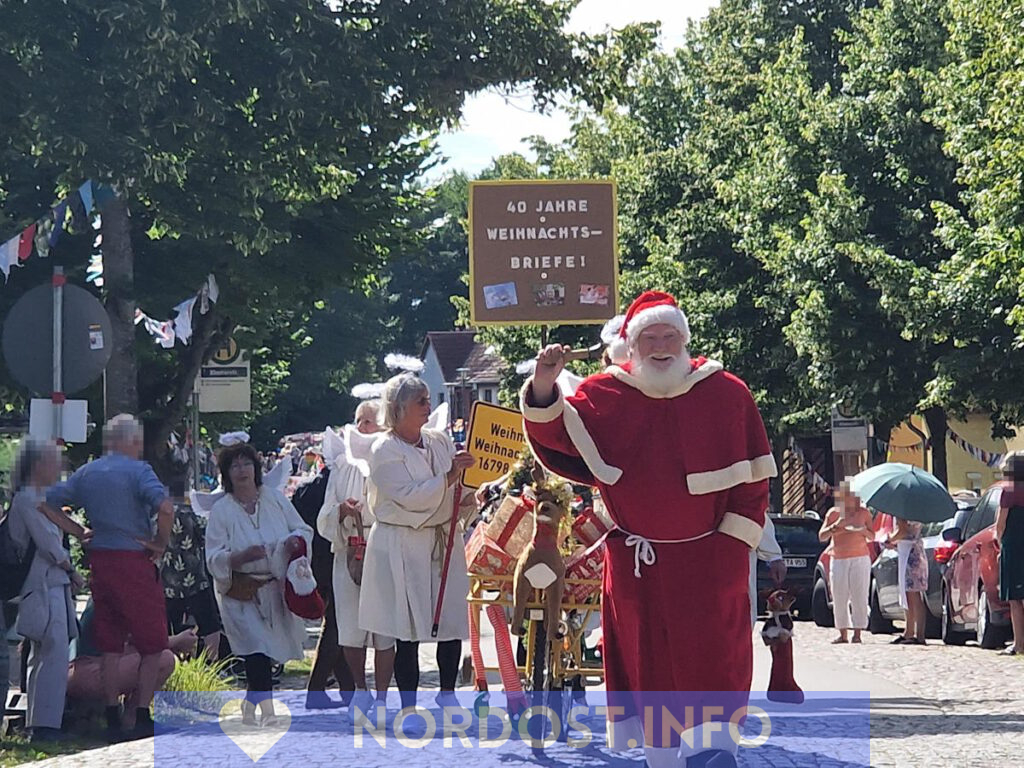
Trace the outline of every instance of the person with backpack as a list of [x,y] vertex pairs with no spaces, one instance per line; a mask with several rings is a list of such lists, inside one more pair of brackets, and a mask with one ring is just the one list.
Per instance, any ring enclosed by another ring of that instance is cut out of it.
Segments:
[[26,692],[28,697],[27,725],[31,732],[31,741],[60,741],[64,735],[61,730],[66,697],[69,643],[78,633],[72,586],[81,590],[85,582],[75,570],[68,550],[64,548],[61,530],[39,509],[47,489],[59,480],[61,461],[59,450],[53,442],[25,437],[17,459],[14,486],[16,492],[10,510],[10,535],[19,552],[27,553],[32,550],[31,564],[20,591],[21,598],[16,626],[18,632],[30,641]]

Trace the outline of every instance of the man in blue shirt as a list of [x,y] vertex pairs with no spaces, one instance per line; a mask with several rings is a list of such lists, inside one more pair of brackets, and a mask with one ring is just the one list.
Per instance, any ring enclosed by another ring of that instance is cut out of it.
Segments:
[[[167,647],[167,624],[162,584],[156,562],[161,558],[169,540],[174,514],[170,498],[148,463],[142,461],[143,429],[135,417],[124,414],[113,417],[104,428],[105,455],[80,468],[65,482],[52,488],[41,508],[59,527],[79,537],[83,529],[60,510],[64,505],[84,509],[92,532],[89,547],[92,593],[95,609],[94,642],[101,655],[108,735],[113,742],[123,740],[117,680],[117,664],[128,638],[141,655],[135,730],[130,734],[134,739],[154,735],[149,709],[158,681],[161,654]],[[156,535],[152,523],[156,516]]]

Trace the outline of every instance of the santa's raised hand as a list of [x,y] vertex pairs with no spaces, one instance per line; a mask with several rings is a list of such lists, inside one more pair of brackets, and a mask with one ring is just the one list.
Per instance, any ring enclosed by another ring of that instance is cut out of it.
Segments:
[[556,379],[563,369],[565,364],[565,355],[570,351],[569,347],[559,344],[551,344],[542,349],[538,354],[536,367],[533,377],[533,394],[537,405],[549,404],[555,400]]

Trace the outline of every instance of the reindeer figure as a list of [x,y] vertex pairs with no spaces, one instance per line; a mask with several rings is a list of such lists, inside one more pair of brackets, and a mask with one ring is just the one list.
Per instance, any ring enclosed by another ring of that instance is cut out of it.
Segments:
[[524,625],[527,605],[532,589],[536,588],[542,591],[545,610],[546,633],[549,640],[557,639],[561,613],[560,607],[564,589],[565,567],[562,555],[559,549],[559,531],[561,522],[569,509],[562,503],[539,463],[535,463],[532,471],[534,498],[534,532],[532,541],[520,556],[514,572],[513,618],[511,632],[518,635],[525,634]]

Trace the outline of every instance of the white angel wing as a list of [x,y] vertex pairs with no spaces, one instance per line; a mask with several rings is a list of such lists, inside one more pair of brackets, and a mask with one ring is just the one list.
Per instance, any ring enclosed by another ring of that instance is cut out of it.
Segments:
[[448,402],[442,402],[434,410],[431,414],[426,425],[426,428],[437,431],[444,431],[448,428],[450,414]]
[[372,452],[372,446],[380,436],[379,434],[364,435],[353,425],[346,425],[344,432],[345,462],[357,467],[364,477],[369,477],[369,463]]
[[189,495],[190,504],[194,512],[201,517],[207,517],[215,503],[225,496],[225,492],[221,491],[213,492],[205,492],[190,490]]
[[290,459],[280,459],[263,477],[264,484],[283,493],[286,489],[290,473],[291,463]]
[[338,459],[344,455],[345,451],[344,438],[330,427],[326,427],[323,434],[322,449],[322,454],[325,464],[330,467],[333,467]]

